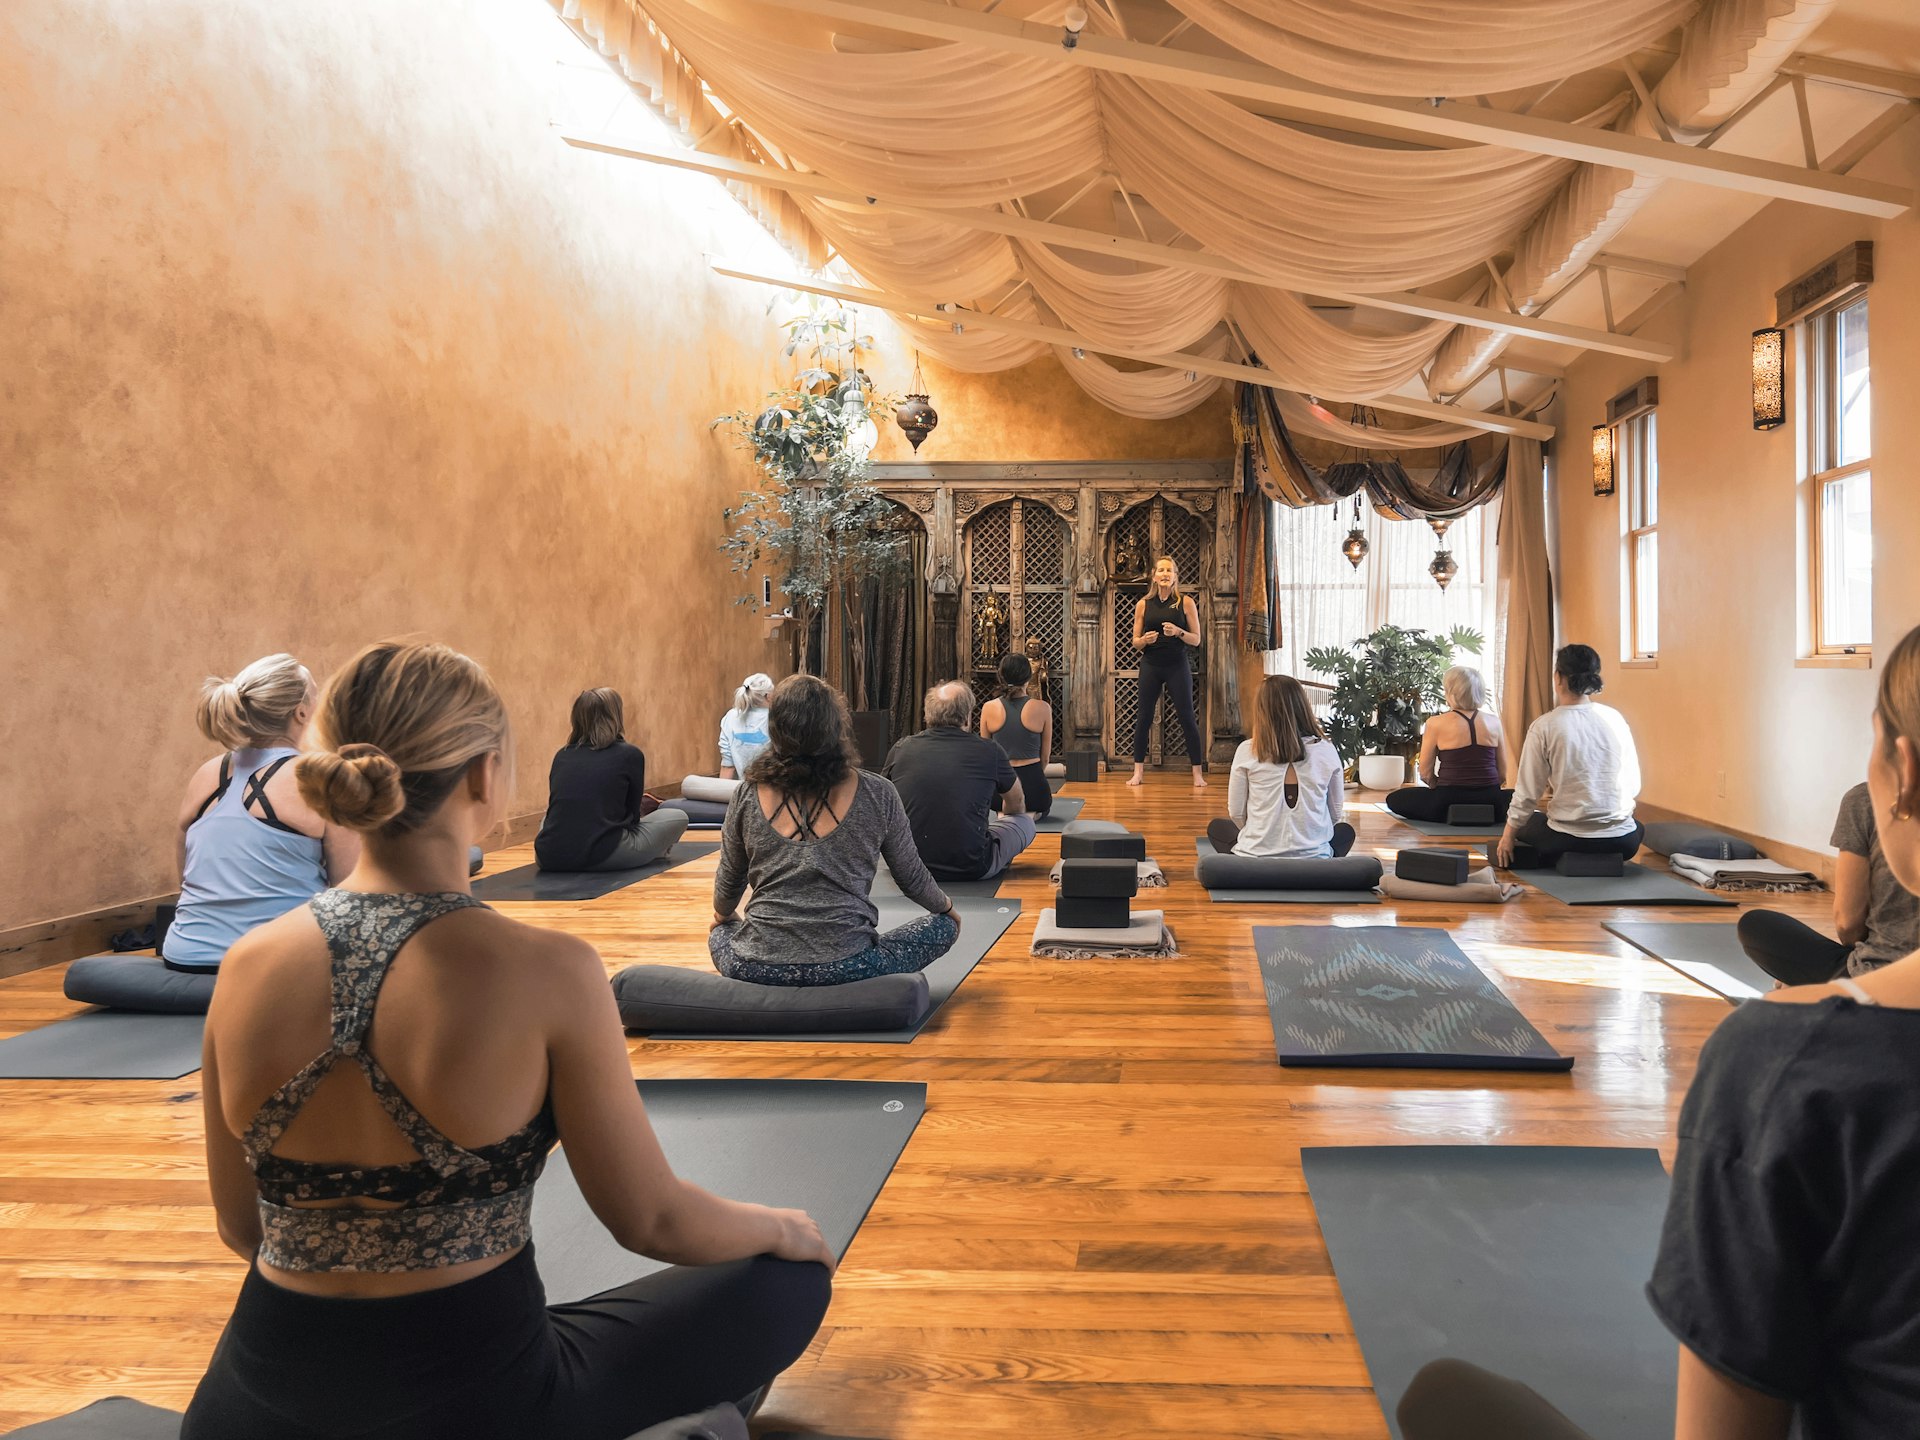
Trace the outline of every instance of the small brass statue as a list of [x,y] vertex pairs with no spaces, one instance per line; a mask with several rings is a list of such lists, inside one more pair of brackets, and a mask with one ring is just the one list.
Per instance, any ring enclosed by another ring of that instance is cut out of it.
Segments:
[[989,592],[975,619],[977,644],[976,655],[983,657],[983,663],[996,666],[1002,652],[1002,640],[1010,619],[1001,596],[996,592]]

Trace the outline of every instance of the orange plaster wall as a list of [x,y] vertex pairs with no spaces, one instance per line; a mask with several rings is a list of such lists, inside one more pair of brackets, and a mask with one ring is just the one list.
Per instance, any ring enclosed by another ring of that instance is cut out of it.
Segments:
[[[1771,206],[1689,269],[1686,295],[1654,319],[1643,333],[1679,344],[1679,359],[1660,367],[1660,652],[1655,667],[1622,669],[1621,498],[1593,496],[1588,438],[1609,399],[1648,372],[1643,362],[1593,355],[1572,366],[1558,412],[1552,471],[1560,638],[1594,644],[1609,667],[1606,698],[1625,712],[1639,738],[1647,801],[1789,844],[1825,851],[1839,796],[1864,777],[1877,670],[1822,668],[1799,663],[1805,594],[1799,500],[1806,442],[1794,404],[1782,429],[1757,433],[1750,421],[1750,331],[1774,322],[1774,292],[1854,239],[1875,241],[1877,279],[1869,294],[1874,402],[1875,647],[1883,654],[1920,619],[1920,572],[1907,553],[1920,530],[1920,488],[1913,480],[1913,457],[1920,452],[1920,218],[1871,221],[1782,202]],[[1911,185],[1920,170],[1920,139],[1910,126],[1854,173]],[[1801,380],[1789,333],[1789,394]]]
[[[717,552],[724,506],[752,476],[708,419],[761,397],[785,367],[763,293],[711,277],[704,256],[728,251],[740,214],[711,181],[565,150],[550,133],[553,12],[538,0],[131,5],[71,0],[0,8],[0,593],[0,930],[171,890],[173,817],[183,779],[209,751],[190,718],[199,680],[287,648],[323,675],[368,639],[404,633],[443,639],[487,662],[505,692],[519,735],[516,812],[538,811],[572,694],[587,684],[619,687],[656,779],[712,767],[716,719],[741,674],[778,663]],[[921,458],[1137,458],[1228,453],[1224,400],[1194,420],[1149,427],[1110,416],[1046,361],[1006,377],[937,376],[944,425]],[[902,390],[912,357],[889,355],[888,385]],[[890,425],[881,460],[911,453]]]

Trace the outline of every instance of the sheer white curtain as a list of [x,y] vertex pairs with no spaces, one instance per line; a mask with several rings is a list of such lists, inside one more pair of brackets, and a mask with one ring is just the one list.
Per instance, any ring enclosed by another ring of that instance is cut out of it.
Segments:
[[1423,520],[1386,520],[1363,504],[1361,526],[1372,548],[1356,570],[1339,550],[1353,521],[1351,502],[1298,509],[1273,506],[1281,647],[1263,655],[1265,672],[1293,674],[1304,681],[1326,681],[1305,668],[1305,653],[1323,645],[1346,645],[1389,623],[1439,634],[1460,625],[1480,632],[1484,642],[1480,656],[1462,653],[1459,662],[1479,668],[1497,697],[1503,668],[1501,648],[1496,644],[1496,541],[1499,498],[1454,520],[1444,540],[1460,569],[1446,591],[1441,590],[1426,569],[1441,543]]

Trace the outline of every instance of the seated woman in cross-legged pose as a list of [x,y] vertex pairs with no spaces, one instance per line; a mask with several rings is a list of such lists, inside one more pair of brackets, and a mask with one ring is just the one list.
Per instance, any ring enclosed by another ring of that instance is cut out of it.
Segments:
[[[508,720],[496,689],[477,663],[440,645],[388,643],[363,650],[331,681],[317,716],[321,747],[297,762],[300,790],[316,813],[365,835],[362,858],[344,883],[241,940],[208,1015],[203,1072],[208,1168],[221,1237],[249,1266],[232,1315],[185,1417],[181,1440],[255,1440],[262,1436],[436,1440],[485,1435],[530,1440],[614,1440],[669,1418],[753,1395],[805,1350],[828,1305],[832,1256],[808,1215],[717,1198],[676,1177],[663,1156],[634,1083],[623,1033],[599,954],[581,939],[506,919],[468,894],[467,848],[502,816],[510,789]],[[547,1306],[530,1239],[534,1186],[557,1139],[593,1213],[626,1247],[679,1266],[575,1303]]]
[[1485,684],[1479,670],[1456,665],[1445,673],[1443,686],[1449,710],[1426,721],[1417,770],[1424,785],[1404,787],[1389,794],[1385,803],[1391,812],[1409,819],[1442,823],[1454,805],[1492,805],[1499,821],[1505,819],[1513,791],[1501,787],[1508,763],[1499,716],[1487,708]]
[[1785,985],[1823,984],[1842,974],[1860,976],[1920,948],[1920,898],[1905,888],[1891,871],[1881,845],[1868,786],[1864,783],[1851,788],[1842,799],[1830,842],[1838,851],[1833,880],[1833,917],[1838,940],[1828,938],[1797,919],[1776,911],[1757,909],[1740,915],[1737,935],[1748,956],[1774,979]]
[[772,679],[764,673],[756,672],[745,679],[736,691],[734,707],[723,715],[719,733],[720,779],[738,780],[767,746],[766,720],[768,703],[774,686]]
[[1526,735],[1505,829],[1497,845],[1496,861],[1503,869],[1552,867],[1564,852],[1617,853],[1629,859],[1639,850],[1645,828],[1634,818],[1634,803],[1640,787],[1640,770],[1631,730],[1619,712],[1590,698],[1603,688],[1598,654],[1589,646],[1573,643],[1557,651],[1554,668],[1555,708],[1535,721]]
[[300,795],[291,763],[298,755],[318,697],[311,674],[289,654],[276,654],[251,663],[230,680],[207,679],[196,716],[201,732],[228,752],[203,764],[189,782],[179,817],[182,882],[177,912],[160,946],[169,969],[215,972],[234,943],[254,927],[287,913],[351,870],[359,854],[359,836],[317,814]]
[[550,801],[534,845],[537,865],[548,871],[611,871],[637,868],[660,858],[680,839],[690,819],[683,810],[654,808],[645,792],[645,754],[623,737],[623,700],[615,689],[598,688],[584,691],[573,702],[570,741],[555,755],[550,771]]
[[1251,738],[1238,746],[1231,768],[1228,795],[1229,819],[1215,819],[1208,826],[1208,837],[1218,852],[1269,858],[1321,858],[1346,855],[1354,843],[1355,829],[1344,821],[1344,779],[1341,759],[1326,737],[1301,684],[1289,675],[1269,675],[1263,680],[1255,701]]
[[[1855,977],[1784,988],[1730,1011],[1706,1042],[1680,1115],[1671,1194],[1647,1298],[1678,1342],[1677,1440],[1869,1440],[1913,1434],[1920,1407],[1920,1259],[1912,1245],[1913,1201],[1920,1178],[1920,952]],[[1920,890],[1920,629],[1902,639],[1881,673],[1867,786],[1889,873],[1909,890]],[[1397,1416],[1407,1440],[1581,1440],[1583,1433],[1526,1386],[1449,1359],[1430,1366],[1411,1384]]]
[[[891,781],[858,768],[845,701],[835,689],[816,677],[796,674],[775,687],[768,713],[769,747],[750,768],[724,820],[709,950],[716,970],[730,978],[771,985],[817,986],[922,970],[949,950],[959,935],[959,917],[919,856],[904,808]],[[931,912],[882,935],[870,891],[882,856],[904,895]]]
[[1052,706],[1029,695],[1028,688],[1034,670],[1028,656],[1018,652],[1005,655],[998,668],[1004,688],[1002,696],[988,701],[981,710],[980,734],[995,743],[1005,752],[1022,789],[1026,813],[1038,821],[1050,813],[1052,792],[1045,773],[1050,754],[1053,716]]

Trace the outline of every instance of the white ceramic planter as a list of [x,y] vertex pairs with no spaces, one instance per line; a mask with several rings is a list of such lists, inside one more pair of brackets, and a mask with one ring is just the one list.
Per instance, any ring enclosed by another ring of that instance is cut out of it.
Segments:
[[1396,755],[1375,755],[1362,755],[1358,761],[1358,778],[1361,788],[1373,790],[1393,790],[1401,787],[1405,779],[1406,765],[1403,757]]

